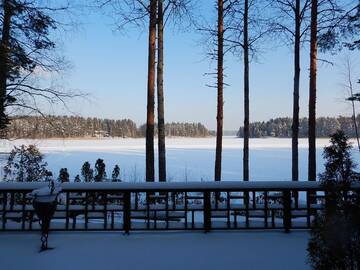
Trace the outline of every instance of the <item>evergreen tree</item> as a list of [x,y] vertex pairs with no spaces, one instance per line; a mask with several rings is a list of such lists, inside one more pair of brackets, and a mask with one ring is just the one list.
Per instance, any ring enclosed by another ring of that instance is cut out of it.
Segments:
[[65,26],[65,22],[57,21],[56,17],[61,13],[68,10],[68,6],[59,4],[58,1],[46,1],[2,0],[0,3],[0,12],[1,16],[0,31],[0,130],[4,129],[9,123],[9,107],[35,112],[41,113],[38,104],[40,100],[49,102],[52,104],[56,102],[64,102],[67,97],[74,97],[77,96],[51,87],[39,87],[32,81],[39,78],[40,71],[48,73],[54,72],[58,72],[64,68],[63,59],[56,54],[56,46],[54,40],[54,31],[60,29],[59,25]]
[[115,182],[121,181],[119,178],[120,173],[120,169],[118,165],[115,165],[115,166],[112,172],[112,181]]
[[61,168],[59,172],[59,175],[58,179],[61,183],[68,182],[69,182],[69,174],[67,168]]
[[47,163],[43,160],[43,156],[39,150],[33,145],[26,146],[22,144],[20,147],[16,147],[11,151],[6,164],[4,168],[4,180],[7,181],[30,182],[37,181],[44,181],[48,179],[52,174],[47,169]]
[[308,246],[308,254],[309,262],[314,269],[325,269],[329,270],[336,269],[359,269],[360,265],[360,198],[359,193],[349,191],[350,185],[354,182],[359,180],[359,174],[354,171],[355,165],[351,157],[351,146],[346,137],[341,130],[331,136],[331,145],[324,149],[323,157],[326,160],[324,173],[320,174],[320,179],[327,193],[326,198],[325,210],[316,216],[313,225],[311,232],[311,237]]
[[96,173],[96,174],[94,178],[95,182],[100,182],[106,179],[106,172],[105,170],[106,166],[103,160],[103,159],[98,158],[95,165]]
[[91,166],[89,162],[87,160],[83,165],[81,170],[81,174],[83,178],[84,182],[90,182],[92,181],[94,177],[93,176],[93,169],[91,169]]
[[81,182],[81,181],[79,174],[75,176],[74,182],[79,183],[77,182]]

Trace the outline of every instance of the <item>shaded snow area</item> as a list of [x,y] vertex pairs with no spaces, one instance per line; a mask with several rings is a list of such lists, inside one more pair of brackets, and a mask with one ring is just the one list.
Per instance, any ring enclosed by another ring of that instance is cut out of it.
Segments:
[[81,269],[92,270],[113,270],[141,270],[146,269],[153,270],[199,270],[204,269],[208,270],[247,269],[305,270],[310,268],[306,263],[306,248],[309,235],[307,231],[294,231],[288,234],[281,232],[273,232],[254,231],[250,232],[211,232],[206,234],[198,232],[160,232],[132,233],[128,236],[121,233],[100,233],[52,232],[49,237],[49,245],[55,247],[54,250],[38,253],[40,243],[39,234],[34,232],[20,233],[0,233],[0,255],[1,269],[11,270],[16,269],[43,269],[62,270],[66,269],[77,270]]

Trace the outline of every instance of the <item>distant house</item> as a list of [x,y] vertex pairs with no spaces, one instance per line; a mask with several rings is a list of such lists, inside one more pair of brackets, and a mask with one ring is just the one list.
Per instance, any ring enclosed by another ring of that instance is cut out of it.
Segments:
[[107,131],[101,130],[95,130],[94,135],[94,137],[98,138],[109,137],[110,137],[109,133]]

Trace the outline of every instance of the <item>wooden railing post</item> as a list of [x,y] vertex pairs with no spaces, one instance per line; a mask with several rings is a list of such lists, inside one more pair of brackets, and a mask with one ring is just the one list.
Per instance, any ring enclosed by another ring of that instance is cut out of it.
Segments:
[[123,206],[124,210],[123,215],[123,225],[125,234],[129,234],[131,227],[131,196],[130,191],[125,191],[124,194],[124,202]]
[[204,228],[205,232],[209,232],[211,229],[211,206],[210,191],[204,191],[204,211],[203,215],[204,219]]
[[8,196],[6,192],[3,192],[3,207],[2,211],[3,209],[2,214],[2,230],[5,230],[6,226],[6,214],[7,200],[7,196]]
[[283,223],[285,230],[286,233],[290,232],[291,226],[292,226],[291,215],[291,192],[288,190],[284,190],[283,193]]

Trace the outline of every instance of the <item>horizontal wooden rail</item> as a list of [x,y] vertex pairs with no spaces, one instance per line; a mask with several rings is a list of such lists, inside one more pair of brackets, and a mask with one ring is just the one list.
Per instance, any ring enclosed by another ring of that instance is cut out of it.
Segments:
[[[307,229],[311,227],[312,220],[315,214],[323,209],[326,198],[324,190],[318,182],[293,182],[279,181],[257,182],[225,182],[155,183],[65,183],[61,185],[62,190],[59,196],[59,202],[51,226],[51,230],[80,231],[87,231],[114,230],[127,232],[139,230],[201,230],[205,231],[218,230],[263,229],[282,229],[288,232],[292,229]],[[0,231],[24,231],[39,230],[38,219],[34,211],[29,193],[33,190],[47,185],[47,183],[24,183],[0,182]],[[360,191],[360,185],[352,187],[349,192]]]

